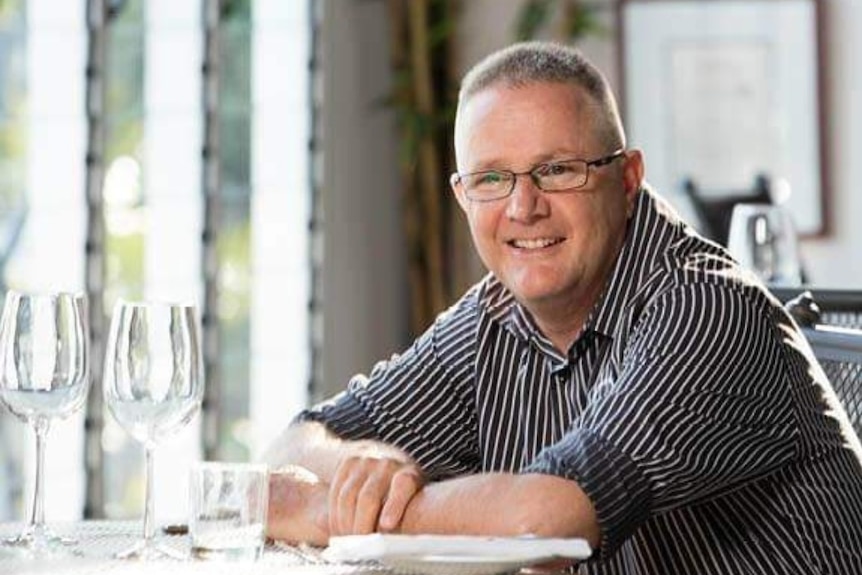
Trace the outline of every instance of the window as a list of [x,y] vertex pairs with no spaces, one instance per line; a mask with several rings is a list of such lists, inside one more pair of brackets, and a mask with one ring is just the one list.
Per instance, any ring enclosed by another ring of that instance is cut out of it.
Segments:
[[[218,417],[201,417],[155,451],[156,517],[183,517],[186,504],[186,468],[201,456],[202,435],[211,434],[217,459],[253,460],[306,400],[310,366],[308,304],[310,298],[309,239],[311,196],[308,143],[311,131],[309,62],[312,30],[311,2],[268,0],[222,0],[215,60],[203,70],[206,1],[126,0],[107,21],[104,98],[89,126],[86,111],[88,30],[86,1],[17,0],[0,4],[0,65],[3,71],[0,98],[0,241],[4,289],[84,289],[87,257],[104,257],[103,301],[89,303],[101,307],[108,318],[116,298],[195,301],[203,308],[208,277],[217,290],[217,309],[212,310],[219,348],[211,350],[213,382],[219,389],[208,406]],[[48,521],[80,518],[87,492],[84,459],[83,413],[52,425],[46,452],[46,513]],[[105,413],[101,444],[104,505],[93,510],[97,516],[139,518],[143,507],[143,449]],[[3,411],[0,457],[0,518],[23,518],[32,489],[33,443],[28,428]],[[105,232],[103,252],[87,256],[86,164],[88,131],[97,123],[104,127],[102,210]],[[211,142],[202,103],[208,85],[202,71],[216,76],[215,137]],[[204,220],[214,217],[214,266],[204,265]],[[207,169],[217,172],[218,193],[210,199],[202,192]],[[218,152],[211,164],[202,152],[208,142]],[[204,431],[201,421],[218,425]]]

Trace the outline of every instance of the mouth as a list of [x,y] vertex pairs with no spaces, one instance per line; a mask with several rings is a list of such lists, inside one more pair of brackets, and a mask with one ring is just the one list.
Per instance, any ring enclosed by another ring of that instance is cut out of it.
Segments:
[[532,238],[530,239],[513,239],[506,242],[510,247],[521,250],[530,251],[544,249],[564,242],[563,238]]

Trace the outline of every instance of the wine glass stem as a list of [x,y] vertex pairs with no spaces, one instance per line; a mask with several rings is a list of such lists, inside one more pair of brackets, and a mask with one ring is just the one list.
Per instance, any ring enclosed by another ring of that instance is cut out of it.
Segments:
[[36,454],[35,485],[31,510],[30,523],[31,529],[36,530],[42,529],[44,525],[44,506],[43,502],[44,484],[44,469],[46,436],[49,428],[50,420],[45,417],[36,417],[33,423],[33,427],[36,437]]
[[145,473],[146,477],[144,521],[144,537],[146,544],[152,543],[154,535],[154,526],[153,522],[154,508],[153,463],[153,454],[154,448],[151,446],[145,446],[146,469]]

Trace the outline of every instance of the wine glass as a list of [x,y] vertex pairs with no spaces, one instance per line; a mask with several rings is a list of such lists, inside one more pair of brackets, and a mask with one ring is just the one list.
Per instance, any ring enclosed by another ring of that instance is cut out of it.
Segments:
[[73,541],[58,537],[44,523],[44,468],[46,437],[52,420],[68,416],[83,406],[89,387],[89,341],[86,295],[73,293],[25,294],[10,290],[6,295],[0,326],[0,399],[15,416],[32,426],[36,437],[36,458],[35,483],[28,526],[20,535],[3,543],[7,547],[18,547],[41,553],[60,552]]
[[109,410],[121,427],[144,446],[146,461],[146,498],[143,522],[143,539],[131,548],[118,554],[119,558],[146,559],[167,557],[182,558],[180,554],[168,547],[157,545],[154,540],[153,452],[157,444],[186,425],[198,411],[202,403],[204,380],[197,314],[194,306],[163,303],[147,303],[119,301],[113,310],[105,358],[104,377],[104,397]]
[[773,285],[798,286],[801,282],[801,268],[797,235],[789,212],[781,206],[768,204],[737,204],[733,209],[728,237],[728,250],[742,265],[754,271],[763,281]]

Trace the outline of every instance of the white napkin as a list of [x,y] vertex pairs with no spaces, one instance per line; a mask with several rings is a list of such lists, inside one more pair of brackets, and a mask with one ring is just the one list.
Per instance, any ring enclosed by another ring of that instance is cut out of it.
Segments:
[[398,535],[377,533],[368,535],[339,536],[330,538],[328,547],[322,554],[328,559],[340,561],[380,560],[393,557],[444,556],[501,558],[512,558],[541,561],[558,558],[581,559],[589,558],[591,551],[585,539],[574,538],[504,537],[435,535]]

